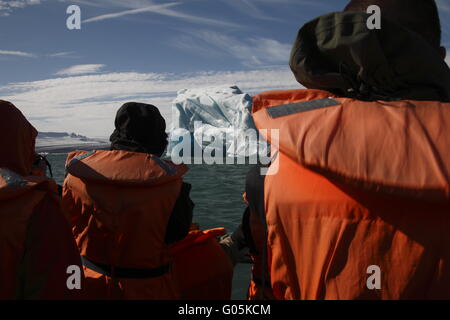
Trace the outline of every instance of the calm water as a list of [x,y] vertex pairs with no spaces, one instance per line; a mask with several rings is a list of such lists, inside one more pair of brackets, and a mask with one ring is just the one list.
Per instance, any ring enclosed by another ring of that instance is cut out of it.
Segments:
[[[224,227],[230,232],[234,231],[240,223],[245,207],[242,201],[242,195],[244,191],[246,174],[249,169],[248,165],[191,165],[190,170],[185,177],[185,181],[192,184],[191,198],[196,203],[194,214],[194,222],[199,223],[202,229],[218,227]],[[237,265],[235,271],[233,285],[233,299],[245,299],[247,287],[250,279],[250,265]],[[52,165],[53,172],[55,180],[61,185],[64,178],[64,167],[66,154],[50,154],[48,159]]]

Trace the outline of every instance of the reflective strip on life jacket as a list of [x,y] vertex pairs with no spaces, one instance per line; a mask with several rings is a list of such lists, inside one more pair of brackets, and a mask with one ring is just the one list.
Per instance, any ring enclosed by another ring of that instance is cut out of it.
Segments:
[[271,107],[267,108],[267,112],[272,118],[276,118],[283,117],[291,115],[298,113],[310,111],[323,108],[339,105],[340,102],[332,98],[324,98],[322,99],[313,100],[309,101],[299,102],[293,104],[289,104]]
[[95,154],[95,151],[91,151],[89,152],[78,154],[72,158],[69,162],[66,163],[65,167],[66,173],[68,173],[68,169],[77,162],[81,161]]
[[19,175],[7,169],[1,168],[0,169],[0,177],[3,181],[4,187],[7,188],[21,188],[26,186],[27,182]]

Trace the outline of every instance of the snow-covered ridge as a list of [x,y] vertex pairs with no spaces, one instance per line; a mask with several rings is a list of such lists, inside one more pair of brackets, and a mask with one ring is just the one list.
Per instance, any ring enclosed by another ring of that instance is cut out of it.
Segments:
[[36,141],[36,151],[39,153],[45,152],[50,153],[59,153],[68,152],[80,149],[103,149],[109,146],[107,139],[89,138],[85,136],[74,133],[60,132],[39,132]]
[[87,141],[90,139],[84,136],[74,133],[60,132],[39,132],[37,138],[42,140],[43,139],[61,138],[65,138],[78,139],[82,141]]

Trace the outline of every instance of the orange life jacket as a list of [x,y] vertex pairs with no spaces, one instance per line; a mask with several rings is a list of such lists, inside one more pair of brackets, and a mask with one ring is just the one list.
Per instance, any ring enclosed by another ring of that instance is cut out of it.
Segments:
[[[450,104],[433,101],[382,101],[366,102],[335,96],[328,92],[317,90],[268,91],[254,97],[254,120],[258,129],[279,129],[279,141],[271,141],[270,134],[265,137],[271,142],[279,145],[278,158],[270,165],[276,174],[265,176],[264,189],[267,230],[267,261],[274,296],[278,299],[422,299],[427,298],[450,299],[450,157],[449,146],[450,126]],[[370,286],[372,266],[377,266],[381,272],[381,289]]]
[[[35,151],[35,140],[38,132],[27,120],[21,112],[11,103],[0,100],[0,128],[2,132],[0,136],[0,299],[78,299],[83,291],[78,289],[78,281],[83,288],[83,275],[79,273],[81,266],[80,257],[67,222],[63,215],[57,192],[57,187],[54,181],[44,177],[30,176],[36,156]],[[76,269],[72,275],[67,273],[70,266],[69,273]],[[71,279],[76,279],[72,284]]]
[[203,231],[198,230],[191,231],[187,237],[171,247],[171,253],[174,258],[173,267],[177,285],[180,293],[180,298],[184,300],[229,300],[231,297],[231,289],[233,273],[233,266],[230,259],[215,238],[225,234],[225,229],[220,228]]
[[[42,177],[31,176],[26,178],[6,169],[0,169],[0,255],[1,259],[0,268],[0,300],[17,298],[20,293],[25,288],[20,288],[19,275],[19,268],[23,262],[25,251],[30,251],[37,255],[44,250],[36,250],[26,243],[29,232],[39,232],[35,229],[43,226],[34,226],[33,230],[30,229],[30,222],[33,216],[44,214],[39,208],[44,201],[54,201],[55,208],[59,208],[58,201],[55,195],[57,191],[56,185],[52,180]],[[57,271],[58,274],[53,274],[44,279],[40,273],[39,288],[34,288],[32,297],[25,296],[21,298],[59,299],[70,298],[65,294],[69,291],[66,286],[66,269],[70,263],[68,259],[67,264]],[[44,256],[36,256],[35,259],[44,259],[42,267],[48,269],[47,263],[55,263]],[[37,270],[39,266],[32,268],[25,266],[25,268]],[[48,281],[59,281],[49,285]],[[52,248],[42,248],[50,252]],[[35,281],[29,277],[28,282]],[[63,228],[59,225],[54,227]],[[53,267],[51,271],[56,271]],[[65,238],[60,239],[64,242]]]
[[177,299],[178,295],[174,282],[169,246],[164,243],[167,226],[182,185],[182,177],[187,171],[187,167],[166,162],[155,156],[146,154],[121,151],[102,151],[86,152],[82,151],[69,154],[66,167],[68,174],[64,183],[63,202],[73,226],[73,233],[86,266],[93,264],[106,268],[108,272],[98,272],[91,267],[85,267],[87,288],[92,299]]

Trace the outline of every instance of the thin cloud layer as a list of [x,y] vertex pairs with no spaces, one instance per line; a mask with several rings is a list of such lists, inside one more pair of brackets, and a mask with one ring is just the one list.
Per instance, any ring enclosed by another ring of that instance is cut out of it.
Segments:
[[39,0],[0,0],[0,16],[9,16],[14,9],[23,8],[30,5],[36,5],[41,3],[41,1]]
[[213,31],[200,30],[196,30],[179,36],[170,41],[171,45],[179,49],[189,51],[195,54],[202,55],[208,57],[213,53],[217,56],[226,55],[232,57],[244,65],[253,67],[270,64],[280,64],[287,65],[290,52],[292,45],[287,43],[282,43],[274,39],[262,38],[253,38],[241,39],[228,35]]
[[148,0],[146,1],[126,1],[118,2],[114,0],[110,0],[103,2],[103,6],[108,3],[113,7],[119,7],[128,8],[128,10],[117,12],[108,13],[86,19],[82,23],[87,23],[119,18],[130,15],[146,13],[152,13],[167,17],[174,18],[193,23],[210,25],[214,26],[235,28],[239,27],[239,25],[229,22],[185,13],[179,10],[177,11],[170,8],[184,4],[181,2],[172,2],[164,4],[158,4]]
[[127,10],[119,12],[113,13],[105,14],[87,19],[82,22],[84,23],[97,22],[99,21],[118,18],[128,15],[138,14],[148,12],[159,13],[161,9],[178,5],[181,3],[179,2],[172,2],[174,3],[170,3],[162,5],[154,5],[142,8],[136,9]]
[[51,57],[72,57],[74,53],[75,52],[57,52],[55,53],[49,54],[46,56]]
[[101,69],[105,67],[105,65],[101,64],[83,64],[81,65],[75,65],[65,69],[59,71],[55,73],[55,75],[64,76],[73,76],[80,75],[97,73],[101,71]]
[[41,131],[60,131],[74,132],[93,137],[104,137],[109,135],[113,128],[113,119],[118,108],[124,103],[130,101],[140,101],[158,105],[170,128],[171,120],[171,103],[176,96],[177,91],[182,89],[237,84],[244,92],[256,93],[271,89],[299,88],[300,86],[296,81],[288,68],[277,68],[279,69],[230,72],[202,72],[182,75],[147,73],[112,73],[51,79],[31,82],[13,83],[0,87],[0,94],[3,99],[10,101],[20,108],[33,124]]
[[35,54],[19,51],[4,50],[0,50],[0,55],[12,56],[25,57],[30,58],[35,57]]

